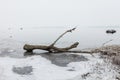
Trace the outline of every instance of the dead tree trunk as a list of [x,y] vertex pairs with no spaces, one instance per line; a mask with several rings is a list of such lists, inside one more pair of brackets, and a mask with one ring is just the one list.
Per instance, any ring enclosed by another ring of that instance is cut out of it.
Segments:
[[54,46],[50,46],[38,45],[33,45],[25,44],[24,46],[24,50],[28,51],[26,52],[31,52],[35,49],[39,49],[44,50],[51,52],[65,52],[73,48],[76,48],[77,47],[79,43],[77,42],[68,47],[63,48],[59,48]]
[[68,47],[63,48],[59,48],[54,46],[59,39],[63,37],[66,33],[74,31],[76,28],[71,29],[66,31],[55,40],[52,44],[48,46],[42,45],[33,45],[25,44],[23,48],[25,50],[28,52],[32,52],[34,49],[38,49],[45,50],[49,52],[66,52],[71,49],[74,48],[76,48],[77,47],[79,43],[77,42],[76,42],[70,46]]

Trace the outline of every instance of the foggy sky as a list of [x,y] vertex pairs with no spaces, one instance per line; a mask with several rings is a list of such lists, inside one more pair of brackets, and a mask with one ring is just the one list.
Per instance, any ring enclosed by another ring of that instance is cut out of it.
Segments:
[[0,26],[21,26],[19,25],[26,26],[70,26],[78,25],[81,26],[97,26],[116,25],[120,25],[120,0],[0,0]]

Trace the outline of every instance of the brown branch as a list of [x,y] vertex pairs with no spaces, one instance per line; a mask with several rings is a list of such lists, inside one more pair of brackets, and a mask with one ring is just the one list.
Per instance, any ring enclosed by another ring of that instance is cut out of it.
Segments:
[[76,28],[77,27],[73,28],[69,30],[66,31],[57,38],[50,46],[54,46],[58,40],[66,34],[66,33],[74,31]]
[[27,52],[31,52],[35,49],[39,49],[44,50],[51,52],[65,52],[73,48],[76,48],[77,47],[79,43],[77,42],[68,47],[63,48],[53,47],[55,46],[51,46],[37,45],[33,45],[25,44],[23,48],[25,50],[27,50]]
[[77,42],[68,47],[63,48],[59,48],[54,46],[59,39],[63,37],[66,33],[74,31],[76,28],[76,27],[69,30],[66,31],[57,38],[52,44],[48,46],[42,45],[33,45],[25,44],[23,48],[25,50],[28,52],[32,52],[34,49],[38,49],[45,50],[49,52],[65,52],[73,48],[76,48],[77,47],[79,43]]

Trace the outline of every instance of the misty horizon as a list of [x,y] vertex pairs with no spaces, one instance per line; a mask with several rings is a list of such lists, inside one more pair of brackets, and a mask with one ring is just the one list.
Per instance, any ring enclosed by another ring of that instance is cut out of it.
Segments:
[[23,25],[24,27],[31,26],[57,26],[77,26],[75,25],[84,26],[117,26],[115,25],[119,26],[120,24],[120,9],[119,11],[120,5],[119,6],[120,2],[119,0],[73,0],[58,0],[60,1],[52,0],[1,0],[0,3],[0,24],[1,27],[7,27],[11,26],[20,27],[17,25]]

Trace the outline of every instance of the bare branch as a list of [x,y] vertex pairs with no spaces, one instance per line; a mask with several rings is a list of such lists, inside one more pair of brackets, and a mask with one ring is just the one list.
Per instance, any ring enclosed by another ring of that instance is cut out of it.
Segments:
[[76,28],[77,27],[73,28],[69,30],[66,31],[57,38],[50,46],[54,46],[58,40],[66,34],[66,33],[74,31]]
[[115,39],[110,39],[112,40],[107,41],[101,45],[103,46],[108,43],[114,40]]

